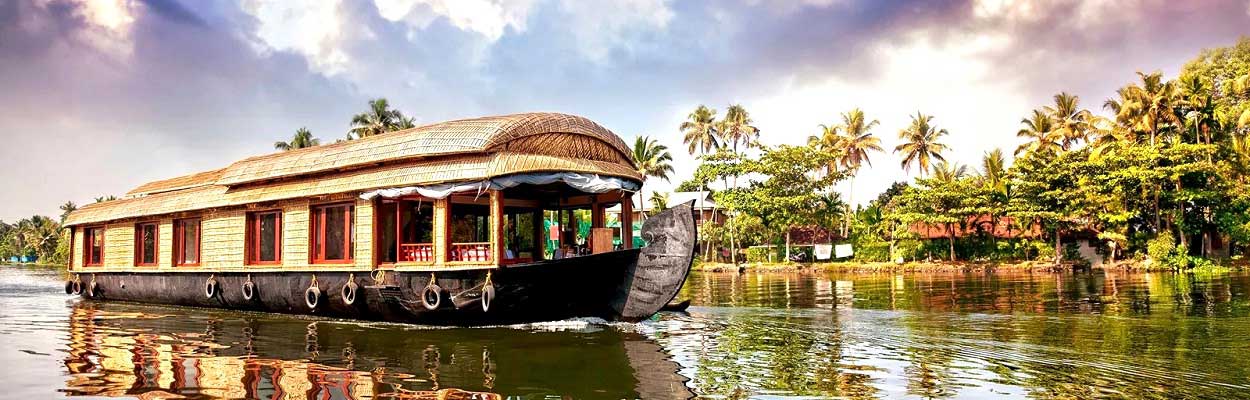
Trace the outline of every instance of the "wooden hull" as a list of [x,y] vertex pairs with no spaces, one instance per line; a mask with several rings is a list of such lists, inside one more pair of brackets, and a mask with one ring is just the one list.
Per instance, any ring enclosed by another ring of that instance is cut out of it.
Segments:
[[[642,250],[632,249],[558,260],[551,260],[492,269],[452,270],[429,272],[387,272],[380,277],[368,273],[339,271],[302,272],[86,271],[77,274],[84,298],[309,315],[343,318],[440,325],[488,325],[560,320],[577,317],[597,317],[609,320],[637,321],[652,316],[677,295],[693,261],[696,232],[688,203],[669,209],[644,223],[643,234],[656,244]],[[488,276],[495,293],[487,308],[480,299]],[[438,301],[422,299],[432,278],[439,288]],[[352,281],[357,291],[350,305],[343,290]],[[320,292],[313,306],[307,297],[313,286]],[[254,289],[250,299],[245,296],[244,286],[250,281]],[[217,283],[212,294],[205,288],[210,280]]]

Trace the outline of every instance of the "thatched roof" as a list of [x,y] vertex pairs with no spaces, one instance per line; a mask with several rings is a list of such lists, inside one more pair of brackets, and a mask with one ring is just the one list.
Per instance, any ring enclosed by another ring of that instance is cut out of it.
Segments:
[[363,191],[382,188],[486,179],[497,176],[528,172],[559,171],[593,173],[643,181],[630,162],[630,150],[618,136],[588,119],[570,115],[550,113],[528,113],[444,122],[345,142],[249,158],[236,162],[225,168],[145,184],[129,192],[127,198],[84,206],[67,217],[66,225],[75,225],[310,196]]

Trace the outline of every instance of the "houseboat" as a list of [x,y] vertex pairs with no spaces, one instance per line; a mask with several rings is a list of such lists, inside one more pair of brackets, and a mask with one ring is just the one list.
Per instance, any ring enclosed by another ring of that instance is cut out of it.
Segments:
[[[675,297],[690,270],[696,243],[696,228],[691,204],[682,204],[646,219],[641,226],[642,249],[635,247],[630,195],[640,189],[644,178],[633,167],[630,149],[616,134],[585,118],[556,113],[530,113],[450,121],[348,141],[243,159],[224,168],[143,184],[120,199],[84,206],[66,217],[73,243],[66,292],[88,298],[444,325],[483,325],[594,317],[631,322],[651,317]],[[619,221],[608,221],[606,209],[620,205]]]

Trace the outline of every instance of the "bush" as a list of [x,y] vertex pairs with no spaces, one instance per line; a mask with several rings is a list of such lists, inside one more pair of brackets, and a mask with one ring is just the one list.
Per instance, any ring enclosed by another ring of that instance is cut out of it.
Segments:
[[1082,267],[1088,267],[1092,264],[1090,261],[1080,254],[1079,246],[1075,245],[1067,245],[1063,247],[1063,258],[1065,261],[1072,262],[1075,266]]
[[769,254],[769,248],[759,247],[753,247],[747,249],[747,261],[753,263],[759,263],[768,262]]
[[1167,261],[1172,256],[1176,249],[1176,245],[1170,234],[1162,234],[1147,242],[1147,254],[1149,258],[1153,263],[1157,263],[1161,265]]
[[1035,260],[1042,261],[1053,261],[1056,253],[1052,243],[1041,240],[1033,240],[1028,243],[1029,251],[1037,255]]

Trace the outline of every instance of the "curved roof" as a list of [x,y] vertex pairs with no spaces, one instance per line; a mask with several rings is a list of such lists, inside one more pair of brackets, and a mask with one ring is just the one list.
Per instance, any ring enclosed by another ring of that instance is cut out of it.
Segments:
[[[395,161],[416,159],[462,153],[489,152],[524,138],[547,134],[562,134],[566,137],[582,137],[599,141],[614,149],[617,154],[584,154],[588,158],[603,161],[629,161],[630,150],[624,141],[607,129],[583,117],[556,113],[524,113],[448,121],[360,139],[249,158],[234,163],[224,169],[216,184],[233,185],[350,168]],[[556,143],[552,150],[563,147]]]
[[633,167],[629,148],[619,137],[596,123],[582,117],[552,113],[529,113],[451,121],[344,142],[249,158],[236,162],[225,168],[147,183],[129,192],[127,198],[87,205],[67,216],[67,226],[252,203],[393,187],[488,179],[497,176],[531,172],[568,171],[609,175],[642,182],[643,178]]

